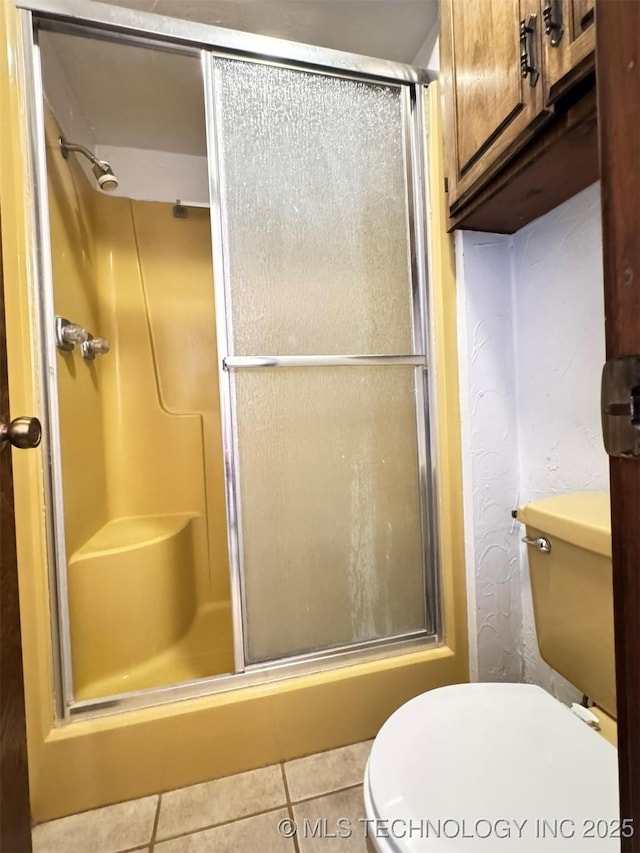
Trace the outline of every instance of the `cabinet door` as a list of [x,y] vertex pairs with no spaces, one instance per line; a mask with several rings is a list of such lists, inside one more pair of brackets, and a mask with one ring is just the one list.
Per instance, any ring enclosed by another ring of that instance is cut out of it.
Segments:
[[[470,193],[484,184],[518,149],[524,145],[547,116],[544,110],[542,78],[535,72],[522,73],[521,50],[527,49],[527,64],[539,69],[541,50],[541,21],[539,0],[441,0],[441,50],[449,204],[455,211]],[[531,20],[532,27],[521,43],[521,24],[527,26]]]
[[594,69],[595,57],[595,0],[542,0],[544,24],[545,104],[551,105],[579,81]]

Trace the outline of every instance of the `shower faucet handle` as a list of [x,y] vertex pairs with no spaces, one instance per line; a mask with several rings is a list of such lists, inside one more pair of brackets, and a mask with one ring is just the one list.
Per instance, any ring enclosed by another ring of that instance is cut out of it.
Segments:
[[91,335],[89,335],[87,340],[81,344],[82,357],[86,360],[94,360],[97,355],[106,355],[110,350],[110,346],[107,340],[102,338],[95,338]]
[[73,323],[65,318],[56,315],[55,320],[55,336],[57,348],[65,352],[71,352],[76,344],[82,344],[88,340],[90,336],[86,329],[80,325]]

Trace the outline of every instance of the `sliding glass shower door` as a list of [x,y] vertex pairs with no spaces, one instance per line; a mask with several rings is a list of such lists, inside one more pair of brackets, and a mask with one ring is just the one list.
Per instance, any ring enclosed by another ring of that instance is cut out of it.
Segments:
[[[441,640],[436,537],[436,474],[431,463],[427,348],[422,95],[429,73],[400,64],[97,4],[71,8],[65,0],[21,0],[29,132],[30,216],[34,222],[31,333],[42,349],[38,375],[47,462],[44,479],[56,714],[64,721],[214,693],[432,646]],[[109,196],[93,184],[106,155],[121,183]],[[111,341],[111,354],[88,359],[85,344],[94,332]],[[113,66],[108,94],[93,66],[99,46],[100,68]],[[77,329],[75,350],[61,334],[66,319]]]
[[368,81],[243,60],[209,57],[204,74],[209,88],[210,158],[214,168],[212,218],[216,281],[232,577],[237,615],[236,668],[435,632],[434,568],[429,556],[432,511],[427,490],[426,363],[422,291],[415,213],[420,202],[411,177],[418,155],[412,129],[415,88],[406,84]]

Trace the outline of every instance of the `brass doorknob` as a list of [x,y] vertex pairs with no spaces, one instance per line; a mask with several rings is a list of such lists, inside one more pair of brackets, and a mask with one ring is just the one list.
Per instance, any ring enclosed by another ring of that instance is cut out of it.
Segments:
[[8,441],[14,447],[21,449],[35,448],[40,444],[42,433],[42,428],[38,419],[34,417],[21,417],[15,419],[8,424],[0,424],[0,442],[4,442]]

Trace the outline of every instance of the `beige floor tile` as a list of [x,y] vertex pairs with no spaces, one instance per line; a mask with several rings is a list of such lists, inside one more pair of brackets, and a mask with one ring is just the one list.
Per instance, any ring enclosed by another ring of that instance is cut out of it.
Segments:
[[362,822],[365,817],[365,810],[361,786],[330,794],[294,805],[293,812],[297,827],[297,835],[300,853],[368,853],[372,848],[367,843],[366,823]]
[[172,836],[193,831],[215,824],[236,820],[245,816],[272,809],[285,804],[286,800],[280,764],[173,791],[162,795],[157,834],[157,839],[165,839]]
[[148,845],[151,839],[158,799],[157,795],[81,813],[45,823],[33,827],[33,853],[106,853],[114,853]]
[[292,802],[301,800],[362,783],[366,764],[373,741],[363,742],[294,760],[285,763],[285,769],[290,798]]
[[218,827],[156,844],[153,853],[294,853],[295,849],[293,841],[278,833],[278,822],[289,817],[285,808],[238,821]]

